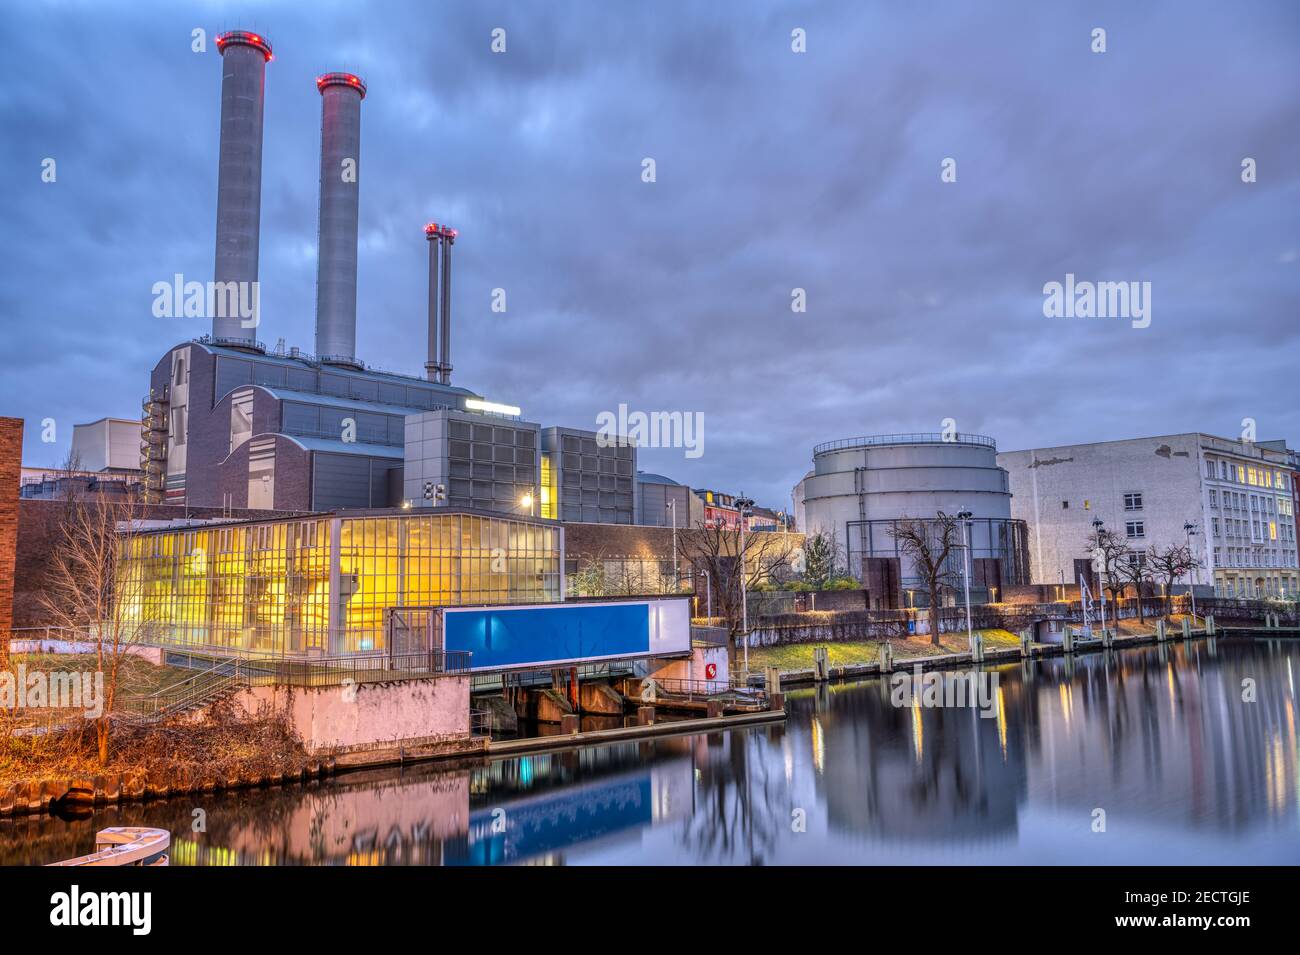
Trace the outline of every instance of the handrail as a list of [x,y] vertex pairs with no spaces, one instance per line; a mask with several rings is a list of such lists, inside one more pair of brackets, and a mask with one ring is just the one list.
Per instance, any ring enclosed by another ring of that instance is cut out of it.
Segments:
[[949,434],[932,432],[930,433],[904,433],[846,438],[822,443],[814,446],[813,453],[814,457],[827,452],[857,448],[906,444],[923,444],[936,443],[981,446],[996,449],[996,442],[992,437],[966,433],[955,433]]

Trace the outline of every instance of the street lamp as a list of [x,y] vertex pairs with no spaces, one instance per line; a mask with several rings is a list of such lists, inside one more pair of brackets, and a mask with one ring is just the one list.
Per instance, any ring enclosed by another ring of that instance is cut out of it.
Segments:
[[[1191,607],[1191,613],[1193,620],[1193,625],[1195,624],[1196,612],[1193,575],[1194,570],[1194,566],[1189,566],[1188,571],[1188,582]],[[1189,564],[1193,557],[1191,537],[1198,529],[1194,523],[1188,521],[1184,523],[1184,528],[1186,535]]]
[[961,522],[962,532],[963,558],[963,576],[968,642],[973,656],[976,651],[972,623],[969,582],[970,572],[968,527],[973,514],[969,510],[964,509],[956,515]]
[[747,526],[747,519],[754,504],[752,499],[745,498],[743,494],[734,501],[740,513],[740,544],[739,567],[742,591],[742,631],[744,639],[744,671],[748,675],[749,669],[747,606],[747,579],[745,534]]
[[672,521],[672,545],[674,580],[674,591],[680,591],[680,579],[678,565],[677,538],[677,528],[675,512],[675,507],[676,501],[674,499],[667,502],[666,507],[671,513]]

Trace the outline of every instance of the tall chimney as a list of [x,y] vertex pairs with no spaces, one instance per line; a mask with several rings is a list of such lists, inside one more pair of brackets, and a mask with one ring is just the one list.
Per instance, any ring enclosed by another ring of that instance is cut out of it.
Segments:
[[451,330],[451,249],[457,234],[456,230],[444,226],[442,249],[441,316],[441,375],[440,380],[442,384],[449,384],[452,369],[450,340]]
[[365,84],[354,74],[336,72],[322,75],[315,80],[322,99],[320,189],[315,352],[318,359],[340,364],[360,365],[355,356],[361,102],[366,94]]
[[441,365],[439,324],[441,311],[440,266],[441,227],[436,223],[430,223],[425,226],[425,232],[429,253],[427,324],[428,356],[425,366],[426,376],[429,381],[436,382],[440,380]]
[[427,380],[448,384],[452,367],[450,359],[450,282],[451,268],[450,249],[458,234],[455,229],[435,223],[425,225],[425,234],[429,244],[428,321],[428,359],[425,365]]
[[[258,278],[261,172],[265,65],[272,57],[271,46],[265,37],[245,31],[231,31],[218,36],[216,42],[223,64],[222,101],[214,281],[218,283],[256,283]],[[213,315],[213,338],[253,343],[257,329],[244,326],[244,320],[239,314]],[[238,286],[245,301],[251,301],[252,286]]]

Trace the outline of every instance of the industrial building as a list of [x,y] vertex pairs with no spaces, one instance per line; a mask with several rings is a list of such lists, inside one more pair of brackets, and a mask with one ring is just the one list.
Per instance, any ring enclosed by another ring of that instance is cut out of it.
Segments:
[[139,494],[143,475],[139,468],[140,422],[136,420],[106,417],[93,422],[74,425],[70,454],[64,466],[44,468],[25,466],[21,468],[20,497],[32,499],[61,499],[75,493],[85,493],[125,499]]
[[636,475],[636,524],[646,526],[693,528],[701,525],[704,520],[703,500],[688,487],[667,476],[651,472],[638,471]]
[[[998,592],[1030,581],[1023,520],[1012,517],[1012,495],[1006,471],[998,466],[993,438],[967,434],[911,433],[848,438],[820,444],[813,449],[813,468],[794,490],[797,523],[806,534],[832,534],[850,573],[861,580],[873,607],[904,607],[907,592],[921,590],[921,579],[892,534],[900,519],[932,519],[942,512],[951,516],[967,510],[973,599],[995,599]],[[960,581],[960,555],[955,553],[949,578]]]
[[[211,334],[173,346],[154,367],[144,407],[141,459],[150,500],[195,506],[268,508],[310,511],[402,505],[406,417],[436,410],[465,412],[488,421],[490,404],[472,390],[451,386],[451,251],[458,233],[447,225],[428,223],[422,233],[429,249],[428,352],[424,378],[369,368],[357,355],[357,243],[361,173],[361,107],[368,90],[359,76],[326,72],[315,81],[321,98],[319,235],[315,346],[312,354],[280,345],[270,350],[257,339],[261,314],[244,315],[234,304],[257,303],[263,99],[271,45],[263,35],[232,30],[216,40],[223,62],[220,151]],[[479,496],[467,495],[466,504],[485,503]]]
[[1300,593],[1300,571],[1297,567],[1296,476],[1294,460],[1283,442],[1248,442],[1199,433],[1179,434],[999,453],[997,460],[1009,475],[1013,514],[1028,524],[1034,565],[1041,581],[1073,583],[1092,573],[1088,542],[1097,522],[1127,538],[1134,553],[1188,543],[1201,564],[1188,583],[1214,585],[1217,594],[1228,597],[1293,597]]
[[554,524],[448,507],[435,513],[396,510],[318,514],[302,518],[193,524],[140,531],[131,535],[116,587],[125,614],[147,643],[274,655],[334,655],[392,649],[393,609],[559,602],[562,598],[563,530]]

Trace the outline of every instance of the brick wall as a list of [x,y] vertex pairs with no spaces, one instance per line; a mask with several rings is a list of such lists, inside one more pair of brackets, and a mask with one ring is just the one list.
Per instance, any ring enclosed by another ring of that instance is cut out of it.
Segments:
[[23,436],[23,420],[18,418],[0,417],[0,642],[6,642],[13,623],[13,617],[18,529],[19,492]]
[[579,560],[627,558],[672,560],[672,528],[665,527],[587,523],[566,523],[564,527],[566,559]]

